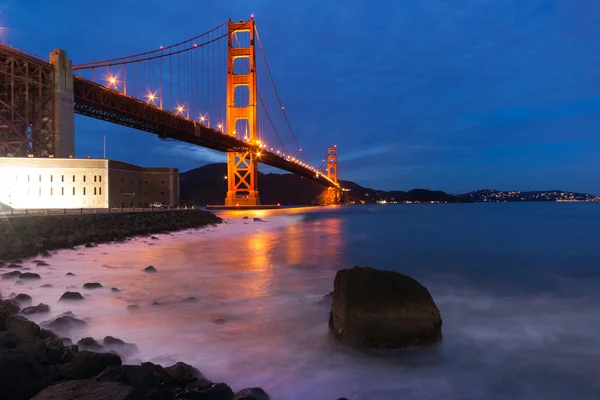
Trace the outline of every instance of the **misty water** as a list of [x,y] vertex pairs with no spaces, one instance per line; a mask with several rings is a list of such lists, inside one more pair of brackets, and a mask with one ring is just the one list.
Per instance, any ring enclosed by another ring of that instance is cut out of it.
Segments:
[[[12,292],[31,294],[34,304],[41,302],[51,305],[52,313],[31,317],[38,323],[70,309],[78,318],[89,318],[87,328],[71,332],[70,338],[115,336],[139,346],[139,352],[125,362],[152,361],[166,366],[180,360],[194,365],[211,380],[227,382],[235,390],[255,386],[263,387],[274,399],[335,399],[344,395],[350,399],[600,399],[600,249],[597,232],[600,226],[600,204],[580,203],[502,204],[416,205],[387,205],[220,213],[227,222],[216,227],[158,235],[159,241],[142,236],[126,243],[59,251],[47,260],[51,267],[37,268],[26,260],[26,264],[41,275],[43,280],[18,286],[14,281],[0,279],[0,292],[6,296]],[[332,342],[328,335],[328,307],[316,304],[332,287],[336,269],[364,265],[404,272],[427,286],[442,312],[444,342],[433,349],[418,349],[392,353],[367,353],[345,349]],[[73,285],[87,297],[82,302],[58,303],[61,293]],[[81,289],[84,282],[100,282],[105,288],[93,290]],[[157,267],[157,275],[141,272],[148,264]],[[126,310],[131,303],[141,306],[137,311]],[[267,222],[252,222],[256,215]],[[197,302],[182,302],[192,295]],[[123,291],[112,293],[110,287],[118,287]],[[64,277],[68,271],[77,276]]]

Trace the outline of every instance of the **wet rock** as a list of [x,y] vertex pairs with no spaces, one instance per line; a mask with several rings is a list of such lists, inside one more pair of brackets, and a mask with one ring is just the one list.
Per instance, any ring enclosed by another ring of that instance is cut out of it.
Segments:
[[6,330],[10,331],[16,334],[21,340],[26,341],[33,341],[38,339],[40,334],[40,328],[38,325],[22,316],[16,315],[12,315],[7,317],[5,322],[6,326]]
[[6,265],[6,268],[9,269],[21,269],[22,267],[21,265],[13,263]]
[[22,273],[19,271],[11,271],[13,272],[4,273],[1,275],[3,279],[12,279],[20,277]]
[[78,341],[77,344],[81,349],[86,350],[98,352],[104,351],[105,350],[103,346],[94,339],[90,337],[85,337]]
[[108,367],[122,364],[121,358],[117,355],[109,353],[98,353],[86,351],[80,351],[73,359],[71,362],[61,367],[59,370],[61,377],[65,379],[89,379],[99,374]]
[[219,318],[214,320],[213,319],[213,323],[218,324],[225,324],[227,321],[223,318]]
[[35,259],[30,262],[34,264],[40,263],[44,263],[45,261],[37,259]]
[[113,351],[122,356],[128,357],[132,355],[138,351],[138,347],[134,344],[124,342],[120,339],[110,336],[106,336],[103,341],[103,345],[109,350]]
[[70,272],[69,272],[64,276],[75,276],[75,274],[74,274]]
[[86,248],[93,248],[94,246],[95,245],[91,243],[87,243],[83,246]]
[[152,306],[159,306],[163,305],[159,302],[156,301],[152,303]]
[[428,345],[434,344],[441,340],[442,320],[438,309],[427,289],[414,279],[396,272],[376,270],[372,268],[355,267],[351,269],[340,270],[336,273],[329,325],[334,337],[345,344],[359,347],[380,348],[397,348]]
[[189,392],[184,395],[184,399],[195,399],[202,400],[200,399],[229,400],[233,400],[234,394],[232,390],[229,386],[224,383],[216,383],[202,390],[198,391]]
[[156,267],[155,269],[153,266],[149,266],[147,267],[146,267],[143,271],[147,273],[157,273]]
[[134,388],[128,385],[117,382],[101,382],[85,379],[81,380],[66,381],[55,384],[44,389],[31,400],[115,400],[144,399],[143,397],[135,396]]
[[315,304],[321,305],[325,305],[330,307],[332,302],[333,292],[329,292],[331,293],[326,294],[324,297]]
[[97,282],[93,282],[91,283],[84,283],[83,288],[88,289],[95,289],[104,287],[99,283]]
[[193,297],[188,297],[185,299],[181,301],[183,302],[197,302],[197,299],[196,298],[192,296]]
[[23,264],[23,260],[19,259],[15,259],[17,260],[12,260],[11,263],[16,264]]
[[24,314],[29,314],[46,313],[50,312],[50,306],[45,304],[41,303],[37,305],[24,308],[21,312]]
[[27,294],[21,293],[14,297],[14,300],[18,302],[21,305],[29,303],[33,302],[32,301],[32,297]]
[[244,217],[241,218],[245,220],[249,219],[249,217],[248,216],[244,216]]
[[255,218],[257,217],[253,218],[253,221],[256,222],[267,222],[265,221],[260,218]]
[[159,240],[159,238],[154,236],[150,236],[152,237],[149,239],[154,240]]
[[139,305],[128,305],[126,308],[126,309],[131,311],[132,310],[138,310],[140,308]]
[[58,336],[53,332],[47,329],[41,328],[40,329],[40,339],[58,339]]
[[178,362],[170,367],[165,368],[166,372],[170,377],[178,386],[185,387],[186,385],[195,381],[202,380],[206,382],[206,386],[210,384],[210,383],[199,370],[192,366],[182,362]]
[[6,264],[5,262],[1,261],[0,262],[0,268],[4,268]]
[[137,389],[144,391],[167,389],[172,389],[176,387],[176,384],[161,366],[150,362],[146,362],[139,365],[127,365],[111,366],[98,375],[94,380],[102,382],[121,382],[132,386]]
[[78,292],[73,292],[67,291],[60,297],[59,301],[70,300],[82,300],[85,298]]
[[29,399],[45,387],[49,385],[52,381],[51,370],[48,366],[42,364],[41,360],[21,349],[11,349],[9,350],[4,350],[0,359],[0,399],[12,400],[23,399]]
[[20,280],[37,280],[41,279],[40,275],[36,273],[26,272],[24,273],[22,273],[19,277]]
[[111,292],[120,292],[121,290],[115,287],[113,287],[112,289],[111,287]]
[[24,282],[23,282],[19,280],[16,282],[15,281],[15,285],[24,285]]
[[53,256],[47,251],[42,251],[40,254],[42,258],[49,258]]
[[16,314],[20,311],[20,307],[17,301],[13,300],[0,300],[0,314],[5,314],[3,315],[9,316],[15,314]]
[[45,285],[41,285],[40,288],[50,288],[54,287],[50,284],[43,284]]
[[39,262],[35,265],[38,267],[45,267],[51,265],[43,261],[40,262]]
[[234,400],[270,400],[269,395],[261,388],[246,388],[234,394]]
[[3,349],[15,349],[22,341],[15,333],[8,331],[1,331],[0,334],[0,351]]
[[73,316],[69,315],[63,315],[57,317],[53,320],[42,322],[42,326],[46,327],[56,332],[65,333],[70,330],[84,327],[88,324],[85,321],[78,319]]

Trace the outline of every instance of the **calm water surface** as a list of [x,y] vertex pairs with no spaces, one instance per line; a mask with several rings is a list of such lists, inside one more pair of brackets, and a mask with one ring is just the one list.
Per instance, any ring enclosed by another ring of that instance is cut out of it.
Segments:
[[[227,222],[217,227],[156,236],[160,239],[138,238],[127,243],[60,251],[50,260],[51,268],[33,268],[42,275],[42,281],[20,287],[7,280],[0,281],[1,294],[26,293],[52,307],[52,314],[34,318],[39,322],[70,309],[80,318],[89,317],[88,328],[70,333],[72,338],[115,336],[137,344],[141,351],[130,362],[149,360],[165,365],[180,360],[193,364],[211,380],[228,382],[235,390],[250,386],[262,386],[275,399],[332,399],[346,395],[349,399],[600,399],[600,247],[597,233],[600,228],[600,204],[522,204],[392,205],[222,213]],[[342,349],[331,343],[327,333],[328,309],[315,303],[332,289],[335,270],[356,265],[366,265],[408,273],[429,288],[442,313],[444,341],[437,349],[407,351],[392,355],[368,354]],[[68,286],[77,286],[87,299],[74,305],[56,302]],[[83,282],[102,282],[104,290],[83,290]],[[265,224],[241,219],[242,215],[265,218]],[[150,275],[140,271],[151,264],[160,272]],[[141,306],[134,313],[125,309],[129,303]],[[124,290],[118,293],[109,292],[113,285]],[[181,302],[192,295],[198,302]],[[76,277],[65,277],[66,272],[74,272]],[[53,288],[38,288],[48,282]]]

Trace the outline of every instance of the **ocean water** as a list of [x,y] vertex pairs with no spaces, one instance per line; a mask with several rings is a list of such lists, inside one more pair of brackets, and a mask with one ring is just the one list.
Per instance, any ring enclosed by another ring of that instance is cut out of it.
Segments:
[[[71,338],[115,336],[139,346],[139,352],[125,362],[148,360],[166,365],[180,360],[194,365],[213,381],[225,381],[235,390],[260,385],[275,399],[412,399],[600,399],[600,248],[600,204],[583,203],[418,205],[383,205],[220,213],[227,222],[216,227],[158,235],[159,241],[140,237],[126,243],[59,251],[48,261],[52,266],[38,269],[26,259],[25,264],[42,275],[41,281],[18,286],[14,281],[0,280],[1,294],[26,293],[52,307],[52,313],[33,317],[38,323],[64,311],[73,311],[79,318],[88,318],[88,327],[70,333]],[[328,308],[316,303],[332,289],[336,269],[362,265],[404,272],[426,285],[442,312],[444,341],[435,348],[386,353],[354,351],[338,346],[328,336]],[[77,303],[57,302],[61,294],[73,285],[87,298]],[[84,282],[100,282],[105,288],[93,290],[81,289]],[[148,264],[157,267],[157,275],[141,272]],[[141,306],[137,311],[126,310],[132,303]],[[251,217],[260,217],[267,222],[253,222]],[[112,293],[110,287],[118,287],[123,291]],[[197,302],[182,301],[193,295]],[[77,276],[64,277],[68,271]]]

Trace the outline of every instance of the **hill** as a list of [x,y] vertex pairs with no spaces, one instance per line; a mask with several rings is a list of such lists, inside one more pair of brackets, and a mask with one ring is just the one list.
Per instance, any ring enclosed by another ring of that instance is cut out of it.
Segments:
[[[535,201],[600,201],[600,197],[582,193],[578,193],[556,190],[523,192],[519,191],[500,191],[492,189],[480,190],[458,195],[449,194],[442,191],[435,191],[424,189],[415,189],[408,191],[382,191],[363,187],[351,181],[341,180],[342,187],[350,190],[343,192],[343,202],[351,204],[385,202],[411,203],[434,202],[462,203],[477,202],[512,202]],[[262,204],[301,205],[321,204],[323,195],[328,190],[313,181],[293,174],[267,174],[259,173],[258,182]],[[222,204],[227,193],[227,165],[223,163],[206,165],[180,174],[180,197],[182,202],[199,205],[212,204]]]
[[[262,204],[301,205],[319,204],[319,199],[326,190],[324,187],[313,181],[293,174],[265,174],[259,172],[258,183]],[[222,204],[227,192],[227,166],[224,162],[216,164],[210,164],[180,174],[180,197],[182,202],[199,205],[212,204]],[[406,192],[402,191],[380,191],[363,187],[351,181],[341,181],[342,186],[350,191],[344,192],[344,202],[349,203],[374,203],[378,201],[417,202],[457,202],[457,197],[441,191],[431,191],[423,189],[417,189]]]

